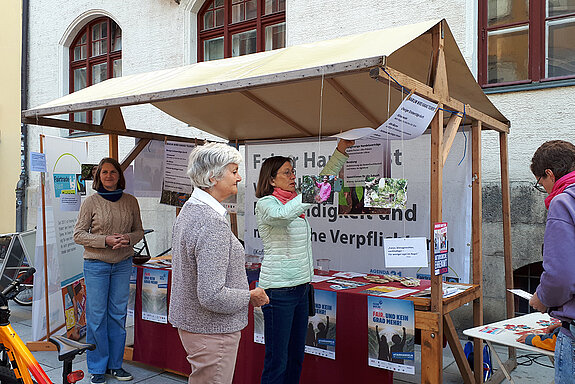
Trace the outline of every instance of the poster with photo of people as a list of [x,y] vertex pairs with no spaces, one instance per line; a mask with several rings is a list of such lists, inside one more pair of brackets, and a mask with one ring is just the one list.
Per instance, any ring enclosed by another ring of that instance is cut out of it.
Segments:
[[308,328],[306,338],[306,343],[305,352],[310,354],[335,360],[336,330],[337,296],[336,292],[315,289],[315,307],[316,315],[308,318]]
[[368,296],[368,365],[371,366],[409,374],[415,374],[414,360],[414,337],[415,333],[414,318],[414,305],[412,301],[387,298],[372,296]]

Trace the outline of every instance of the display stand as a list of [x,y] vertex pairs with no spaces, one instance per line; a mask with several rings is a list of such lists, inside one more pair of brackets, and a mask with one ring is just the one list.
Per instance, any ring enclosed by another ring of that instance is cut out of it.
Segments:
[[[469,70],[444,19],[394,28],[318,43],[305,49],[295,46],[262,55],[249,55],[207,63],[198,63],[172,71],[170,81],[157,82],[151,73],[114,80],[114,88],[106,82],[92,86],[88,92],[81,91],[32,110],[22,112],[24,123],[151,139],[165,139],[165,135],[128,129],[118,122],[121,117],[120,106],[151,103],[165,112],[195,127],[237,143],[255,139],[265,140],[330,135],[349,129],[369,125],[375,128],[386,120],[383,100],[390,100],[390,105],[397,106],[407,90],[439,105],[439,109],[430,126],[430,234],[435,223],[443,221],[442,197],[443,168],[460,124],[471,126],[472,186],[472,288],[454,297],[442,298],[442,276],[431,276],[431,299],[415,298],[415,327],[421,330],[422,383],[442,383],[443,339],[447,339],[465,383],[482,383],[482,355],[477,355],[473,374],[467,362],[449,312],[467,303],[472,303],[474,326],[483,325],[482,254],[482,178],[481,165],[482,129],[499,132],[505,272],[506,288],[512,288],[509,186],[507,140],[509,123],[487,98]],[[53,119],[45,116],[107,108],[110,118],[98,125]],[[508,318],[514,316],[513,301],[509,292],[506,297]],[[324,119],[318,123],[318,101],[320,93]],[[516,366],[514,350],[510,348],[508,366]],[[117,154],[117,141],[111,138],[110,154]],[[481,350],[481,340],[475,339],[474,350]],[[435,260],[431,251],[431,266]]]

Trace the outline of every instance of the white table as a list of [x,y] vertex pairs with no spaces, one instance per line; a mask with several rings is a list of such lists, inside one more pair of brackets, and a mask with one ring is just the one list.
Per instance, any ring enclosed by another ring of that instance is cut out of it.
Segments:
[[[537,312],[489,324],[484,325],[462,331],[467,336],[481,339],[486,341],[492,351],[492,355],[496,360],[508,380],[513,383],[512,379],[491,343],[501,344],[506,346],[538,353],[548,356],[553,363],[554,352],[531,346],[517,341],[520,336],[519,332],[541,330],[547,327],[538,323],[538,321],[545,321],[549,322],[551,319],[549,315]],[[507,325],[525,325],[531,329],[525,329],[509,330],[504,327]]]

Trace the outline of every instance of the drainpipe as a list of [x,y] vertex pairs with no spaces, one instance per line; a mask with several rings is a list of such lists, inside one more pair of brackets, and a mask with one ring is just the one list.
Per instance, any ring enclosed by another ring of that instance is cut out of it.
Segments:
[[[21,123],[21,171],[19,180],[16,189],[16,232],[23,232],[26,228],[26,198],[27,176],[27,163],[28,137],[27,133],[28,129],[27,125]],[[22,42],[21,65],[21,109],[25,111],[28,107],[28,46],[29,24],[29,0],[22,0]]]

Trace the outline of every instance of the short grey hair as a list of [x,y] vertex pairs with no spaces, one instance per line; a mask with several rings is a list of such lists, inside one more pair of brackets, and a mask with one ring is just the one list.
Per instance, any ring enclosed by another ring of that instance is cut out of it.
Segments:
[[214,186],[215,182],[209,179],[220,180],[228,164],[240,164],[242,160],[240,152],[235,148],[229,145],[222,143],[209,143],[194,148],[191,152],[189,158],[187,173],[191,180],[192,187],[197,188],[208,189]]

